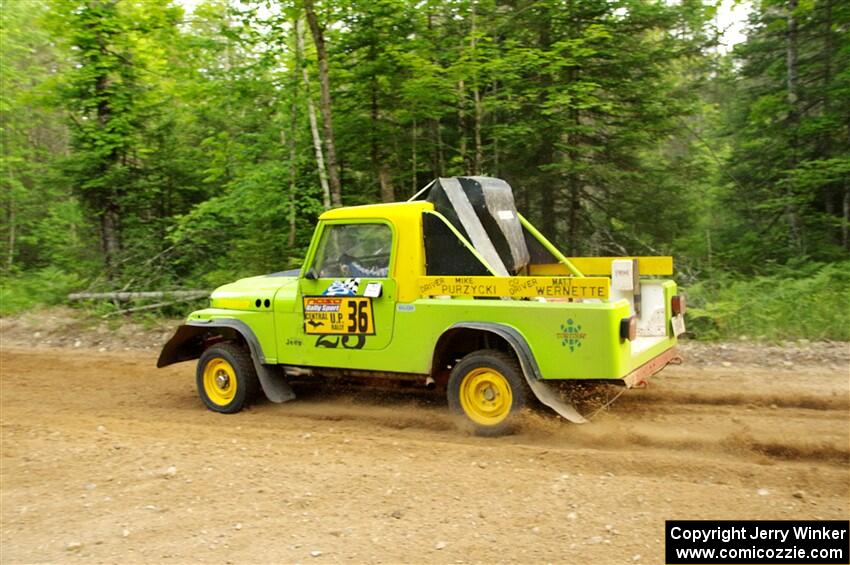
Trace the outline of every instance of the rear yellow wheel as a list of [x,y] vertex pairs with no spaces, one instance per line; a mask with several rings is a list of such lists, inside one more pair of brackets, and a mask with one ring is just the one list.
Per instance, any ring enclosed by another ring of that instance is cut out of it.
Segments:
[[465,414],[476,424],[487,426],[497,425],[507,418],[511,409],[513,396],[507,379],[498,370],[487,367],[479,367],[467,373],[463,378],[460,384],[460,404]]
[[259,383],[250,353],[244,348],[234,343],[226,342],[217,344],[204,351],[199,360],[196,376],[196,382],[199,394],[203,402],[210,410],[223,413],[234,413],[240,411],[258,395]]
[[452,368],[447,389],[449,405],[454,412],[465,417],[468,422],[472,424],[476,432],[482,435],[500,435],[510,431],[519,413],[525,405],[529,394],[527,384],[515,357],[504,352],[495,350],[480,350],[467,355]]

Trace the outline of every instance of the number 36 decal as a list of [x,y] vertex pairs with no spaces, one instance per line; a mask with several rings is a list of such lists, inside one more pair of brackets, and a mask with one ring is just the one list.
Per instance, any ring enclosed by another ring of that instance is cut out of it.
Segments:
[[309,335],[375,335],[375,330],[372,303],[372,299],[364,297],[340,297],[314,296],[303,298],[305,333]]

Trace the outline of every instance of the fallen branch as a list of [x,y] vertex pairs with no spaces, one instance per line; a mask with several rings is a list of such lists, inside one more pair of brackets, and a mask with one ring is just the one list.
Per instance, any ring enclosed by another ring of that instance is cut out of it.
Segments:
[[86,300],[103,299],[123,301],[127,301],[139,299],[154,299],[172,297],[170,298],[188,299],[199,298],[209,296],[210,290],[185,290],[183,291],[154,291],[132,292],[112,292],[92,293],[88,292],[78,293],[72,293],[67,296],[68,300]]
[[198,297],[186,297],[166,302],[162,302],[149,305],[142,306],[119,310],[105,314],[100,317],[105,318],[117,315],[156,309],[171,305],[190,301]]

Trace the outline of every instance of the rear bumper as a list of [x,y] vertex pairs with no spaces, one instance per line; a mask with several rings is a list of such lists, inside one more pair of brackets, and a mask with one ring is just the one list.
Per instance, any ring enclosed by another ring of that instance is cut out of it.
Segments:
[[670,363],[677,363],[681,362],[681,358],[676,347],[672,347],[633,370],[622,379],[627,388],[645,386],[649,378],[660,371]]

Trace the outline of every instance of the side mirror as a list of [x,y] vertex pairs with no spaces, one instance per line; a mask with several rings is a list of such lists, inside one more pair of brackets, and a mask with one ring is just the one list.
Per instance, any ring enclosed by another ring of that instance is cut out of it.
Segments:
[[305,278],[309,280],[317,280],[318,278],[316,271],[312,267],[305,273]]

